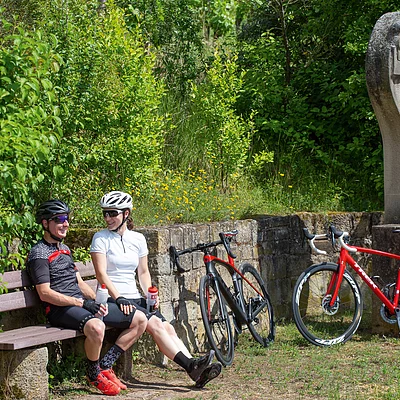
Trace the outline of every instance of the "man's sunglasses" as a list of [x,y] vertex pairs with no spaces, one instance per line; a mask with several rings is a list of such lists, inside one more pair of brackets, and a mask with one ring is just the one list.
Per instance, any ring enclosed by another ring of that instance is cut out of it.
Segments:
[[55,216],[49,219],[51,220],[58,224],[62,224],[69,219],[69,215],[67,214],[63,215],[61,215]]
[[124,212],[121,210],[103,210],[103,217],[116,217],[120,214]]

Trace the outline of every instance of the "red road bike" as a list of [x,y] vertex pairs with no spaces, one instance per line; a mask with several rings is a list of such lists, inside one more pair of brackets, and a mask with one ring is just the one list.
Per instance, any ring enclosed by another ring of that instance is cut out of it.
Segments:
[[292,300],[292,307],[295,324],[302,335],[314,345],[323,346],[329,346],[345,342],[351,338],[358,328],[362,317],[363,305],[362,295],[358,284],[346,268],[348,266],[355,271],[382,302],[380,314],[384,321],[391,324],[397,323],[400,329],[400,309],[399,304],[400,282],[400,269],[398,270],[396,282],[378,287],[377,282],[379,277],[370,277],[351,256],[357,252],[371,254],[400,260],[400,255],[372,249],[349,245],[350,235],[346,232],[337,230],[334,226],[330,226],[328,234],[318,235],[312,234],[305,228],[303,230],[312,250],[319,254],[326,254],[326,252],[317,248],[314,242],[318,240],[324,240],[331,239],[333,246],[337,240],[340,246],[340,255],[337,263],[325,262],[311,266],[301,274],[295,285]]
[[[234,356],[234,336],[231,326],[232,319],[235,333],[240,334],[246,327],[256,341],[266,347],[275,339],[275,329],[272,304],[264,282],[258,271],[248,263],[243,263],[238,269],[235,265],[235,255],[231,252],[230,244],[233,238],[239,233],[235,231],[219,233],[220,241],[205,243],[198,243],[196,246],[178,251],[174,246],[170,246],[170,257],[180,273],[187,272],[180,264],[179,257],[185,254],[196,252],[204,252],[203,261],[207,273],[200,279],[199,291],[200,307],[205,330],[209,343],[214,350],[217,358],[224,366],[232,365]],[[221,259],[213,253],[220,244],[224,247],[228,259]],[[229,272],[228,282],[224,279],[218,267]]]

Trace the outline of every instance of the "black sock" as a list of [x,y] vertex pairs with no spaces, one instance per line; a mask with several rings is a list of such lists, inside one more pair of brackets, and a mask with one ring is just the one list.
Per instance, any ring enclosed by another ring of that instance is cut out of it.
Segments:
[[90,381],[95,381],[100,372],[99,360],[94,361],[87,359],[87,377],[88,377]]
[[173,361],[183,368],[189,373],[193,370],[193,359],[186,356],[185,356],[181,351],[177,353],[174,358]]
[[106,370],[111,369],[113,365],[124,352],[125,351],[118,346],[119,345],[114,344],[108,351],[101,360],[100,363],[100,367],[102,370]]

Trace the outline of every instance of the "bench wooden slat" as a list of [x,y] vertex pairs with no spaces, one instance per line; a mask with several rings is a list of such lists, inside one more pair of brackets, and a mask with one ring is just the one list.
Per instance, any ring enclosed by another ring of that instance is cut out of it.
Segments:
[[[83,335],[82,333],[76,330],[54,327],[47,325],[39,325],[35,326],[30,326],[7,331],[0,333],[0,350],[16,350],[45,344],[63,340],[75,338]],[[107,325],[106,330],[115,329]]]
[[[35,346],[42,345],[56,341],[74,338],[83,335],[79,332],[74,330],[53,327],[46,325],[24,327],[3,332],[0,333],[0,350],[16,350]],[[5,312],[34,307],[38,308],[43,306],[37,293],[33,288],[28,273],[24,270],[22,271],[11,271],[0,274],[0,278],[6,285],[8,293],[0,294],[0,312]],[[84,278],[90,278],[95,276],[94,268],[92,262],[81,263],[77,262],[76,265],[83,279]],[[89,279],[85,281],[95,291],[97,284],[97,279]]]
[[[40,306],[41,302],[37,293],[35,290],[23,290],[25,291],[13,292],[0,295],[0,312],[16,310],[24,308],[28,308]],[[96,279],[95,279],[85,281],[95,292],[97,284]]]
[[89,261],[85,263],[77,262],[75,262],[75,266],[76,266],[82,278],[92,277],[93,276],[94,278],[95,274],[94,267],[91,261]]
[[74,338],[82,335],[79,331],[67,329],[52,327],[45,325],[41,325],[37,326],[34,326],[7,331],[0,334],[0,350],[16,350],[49,343],[56,341]]
[[26,287],[32,286],[28,273],[24,270],[20,271],[14,271],[3,273],[5,274],[0,274],[0,282],[1,282],[6,285],[6,286],[8,290],[12,290],[17,288]]
[[27,290],[25,291],[15,292],[4,294],[0,296],[0,312],[15,310],[24,308],[28,308],[35,307],[40,305],[40,300],[36,291],[34,290]]
[[[0,274],[0,282],[6,285],[7,290],[10,291],[21,288],[33,286],[28,274],[26,270],[20,270],[16,271],[5,272],[4,274]],[[92,262],[89,261],[85,263],[77,262],[75,264],[79,270],[80,274],[83,278],[94,277],[95,273],[94,268]]]

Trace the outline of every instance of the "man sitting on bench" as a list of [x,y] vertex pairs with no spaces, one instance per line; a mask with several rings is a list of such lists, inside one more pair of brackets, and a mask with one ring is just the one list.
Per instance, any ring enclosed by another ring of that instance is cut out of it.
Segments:
[[[54,326],[78,330],[83,333],[86,337],[84,346],[87,358],[87,377],[90,383],[96,387],[105,395],[117,395],[121,389],[127,389],[126,385],[118,379],[111,368],[124,351],[130,348],[146,329],[147,319],[144,313],[138,310],[126,316],[115,304],[103,305],[95,301],[95,294],[91,287],[83,281],[74,264],[70,250],[62,241],[66,236],[69,226],[68,220],[70,212],[68,205],[59,200],[53,199],[42,203],[36,213],[36,222],[42,225],[44,232],[44,236],[29,252],[27,263],[27,270],[30,275],[41,300],[44,304],[46,316],[50,324]],[[114,344],[100,361],[100,355],[104,337],[106,324],[123,330]],[[112,324],[107,323],[107,314],[113,317]],[[95,317],[103,317],[103,320]]]

